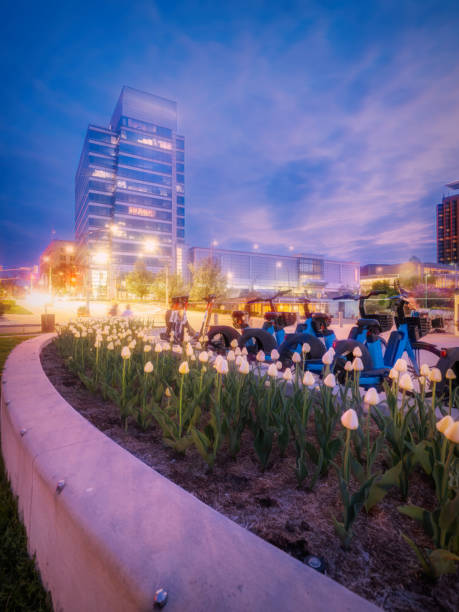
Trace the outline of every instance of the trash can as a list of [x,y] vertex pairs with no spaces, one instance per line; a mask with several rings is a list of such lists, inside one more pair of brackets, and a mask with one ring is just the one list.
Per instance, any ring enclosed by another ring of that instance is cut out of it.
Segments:
[[41,317],[41,329],[42,333],[47,333],[56,331],[55,330],[55,314],[42,314]]

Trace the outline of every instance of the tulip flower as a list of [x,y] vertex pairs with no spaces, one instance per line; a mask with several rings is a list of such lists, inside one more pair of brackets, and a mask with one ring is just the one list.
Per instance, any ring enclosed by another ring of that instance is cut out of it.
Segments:
[[360,372],[364,370],[364,368],[362,360],[358,357],[357,357],[353,360],[352,364],[354,372],[355,371]]
[[243,360],[243,361],[240,366],[238,371],[242,374],[246,375],[247,374],[249,373],[250,369],[250,368],[249,364],[247,360]]
[[444,434],[447,428],[454,423],[454,421],[451,416],[448,415],[436,422],[436,428],[439,432]]
[[129,348],[132,349],[134,349],[136,345],[136,340],[132,340],[129,344]]
[[313,375],[310,371],[306,371],[303,378],[303,385],[309,387],[313,387],[315,384],[315,380]]
[[128,360],[131,356],[131,352],[129,347],[128,346],[124,346],[121,351],[121,357],[126,360],[127,358]]
[[234,362],[236,357],[235,354],[236,353],[232,350],[229,350],[227,356],[227,361],[230,362]]
[[354,430],[358,429],[359,425],[358,417],[356,412],[352,409],[347,409],[349,410],[345,411],[341,417],[341,422],[344,427],[349,430]]
[[144,352],[146,353],[151,351],[151,345],[147,344],[144,347]]
[[267,373],[268,376],[273,378],[277,378],[277,375],[278,371],[276,366],[273,362],[268,368]]
[[256,359],[260,363],[265,361],[265,353],[261,350],[257,352]]
[[242,354],[240,347],[236,347],[234,352],[235,352],[236,357],[237,356],[241,356]]
[[209,358],[209,356],[207,352],[205,351],[203,351],[199,353],[199,360],[201,363],[205,363],[208,362]]
[[352,355],[357,358],[361,358],[362,356],[362,352],[359,346],[356,346],[353,350]]
[[228,363],[225,359],[221,358],[223,359],[217,363],[215,367],[218,374],[222,374],[221,375],[229,373],[228,372]]
[[324,380],[324,385],[330,388],[334,388],[336,385],[336,383],[335,376],[331,373],[327,375]]
[[459,421],[455,422],[453,422],[444,432],[444,436],[451,442],[454,444],[459,444]]
[[371,387],[367,391],[364,397],[364,402],[369,405],[377,405],[379,402],[379,396],[375,388]]
[[223,359],[222,355],[217,355],[214,362],[214,367],[218,372],[218,368],[220,365],[221,361],[223,361]]
[[239,367],[241,364],[243,360],[243,359],[242,355],[237,355],[235,359],[235,363],[236,367]]
[[282,363],[281,361],[277,361],[276,364],[277,369],[280,370],[281,370],[283,366],[282,367]]
[[185,361],[181,363],[178,370],[180,374],[184,375],[189,373],[189,366],[187,361]]
[[404,373],[407,372],[407,363],[405,359],[400,358],[400,359],[397,360],[394,366],[395,370],[396,370],[400,373]]
[[434,383],[438,383],[442,381],[442,376],[441,371],[437,368],[435,367],[430,370],[430,374],[429,377],[430,381]]
[[153,365],[151,361],[147,361],[144,367],[144,372],[147,373],[151,373],[153,370]]
[[243,347],[241,351],[241,354],[245,356],[249,355],[248,354],[248,351],[246,347]]
[[160,343],[156,343],[155,345],[155,349],[154,349],[156,353],[161,353],[163,349],[161,344]]
[[230,346],[234,349],[236,349],[238,347],[238,343],[237,339],[233,339],[230,344]]
[[273,349],[271,352],[271,358],[273,361],[277,361],[278,360],[280,356],[278,351],[276,350],[278,349]]
[[405,391],[412,392],[413,390],[413,384],[412,380],[410,376],[407,372],[405,372],[401,374],[399,381],[399,387],[402,391],[407,392]]
[[112,350],[114,350],[114,346],[113,342],[109,342],[107,346],[107,349],[111,351]]
[[300,363],[301,361],[301,357],[299,353],[298,352],[294,352],[292,356],[292,362],[296,364]]
[[451,368],[448,368],[447,372],[446,370],[445,378],[448,380],[452,380],[456,379],[456,376],[454,372]]
[[309,344],[307,343],[303,343],[302,348],[302,353],[304,354],[308,354],[310,352],[311,348]]
[[345,371],[348,372],[353,371],[353,362],[347,360],[344,366]]
[[165,392],[166,397],[170,398],[171,396],[171,392],[169,388],[170,387],[166,387]]
[[425,377],[428,378],[430,374],[430,367],[426,364],[422,364],[420,370],[420,374]]
[[198,341],[195,346],[197,350],[201,350],[202,349],[202,345],[201,342]]
[[288,382],[291,382],[293,378],[293,376],[291,370],[287,368],[284,372],[283,377],[284,380]]

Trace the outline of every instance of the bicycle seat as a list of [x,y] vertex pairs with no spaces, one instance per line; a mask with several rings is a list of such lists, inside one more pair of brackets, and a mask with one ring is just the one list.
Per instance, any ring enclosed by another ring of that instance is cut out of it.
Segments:
[[357,325],[360,327],[375,327],[380,328],[380,324],[378,320],[369,318],[362,318],[357,321]]

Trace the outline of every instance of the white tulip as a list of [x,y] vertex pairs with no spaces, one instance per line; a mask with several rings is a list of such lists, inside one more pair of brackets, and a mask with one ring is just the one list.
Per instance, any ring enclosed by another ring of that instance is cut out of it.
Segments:
[[362,360],[358,357],[355,357],[353,363],[352,363],[354,372],[355,371],[363,371],[364,368]]
[[303,343],[302,348],[302,353],[307,354],[310,352],[311,348],[309,344],[307,343]]
[[303,378],[303,385],[309,387],[313,387],[315,384],[315,380],[313,375],[310,371],[306,371]]
[[360,348],[361,347],[356,346],[353,350],[353,356],[359,358],[363,357],[362,356],[362,352]]
[[248,351],[246,347],[243,347],[241,353],[242,355],[246,356],[248,355]]
[[397,381],[399,377],[399,372],[394,368],[392,368],[389,373],[389,378],[390,378],[395,381]]
[[273,361],[277,361],[278,360],[280,356],[278,351],[276,350],[278,349],[273,349],[271,352],[271,358]]
[[146,353],[151,351],[151,345],[147,344],[144,347],[144,352]]
[[442,378],[442,376],[441,371],[437,368],[435,367],[431,369],[430,373],[429,378],[431,382],[437,383],[441,382]]
[[235,351],[234,351],[236,356],[241,356],[242,354],[241,349],[238,347],[236,347]]
[[264,362],[265,360],[265,353],[261,350],[257,352],[256,359],[259,362]]
[[413,392],[413,385],[412,380],[410,376],[407,372],[405,372],[400,375],[399,384],[399,388],[403,391]]
[[283,366],[282,367],[282,363],[281,361],[277,361],[276,364],[277,369],[280,370],[281,370]]
[[454,444],[459,444],[459,421],[452,423],[444,432],[445,437],[451,442],[456,443]]
[[242,374],[246,375],[247,374],[249,373],[250,369],[249,364],[247,360],[243,360],[243,361],[240,366],[238,371]]
[[420,370],[420,374],[425,377],[428,378],[430,374],[430,367],[426,364],[422,364]]
[[238,343],[237,339],[233,339],[230,344],[230,346],[234,349],[236,349],[238,347]]
[[144,372],[147,373],[151,373],[153,370],[153,366],[152,362],[149,361],[145,364],[144,368]]
[[207,352],[205,351],[203,351],[199,353],[199,360],[201,363],[205,363],[208,362],[209,358],[209,356]]
[[229,350],[227,356],[227,361],[230,362],[234,362],[236,357],[235,354],[235,352],[233,350]]
[[283,379],[288,382],[292,381],[293,377],[291,370],[287,368],[284,372],[283,375]]
[[324,380],[324,385],[325,385],[330,388],[334,388],[336,386],[336,382],[335,377],[331,372],[330,374],[328,374]]
[[395,370],[396,370],[401,373],[403,373],[407,372],[407,363],[405,359],[400,358],[400,359],[397,360],[394,366]]
[[269,365],[267,372],[268,376],[272,377],[273,378],[277,378],[277,373],[278,371],[276,365],[273,363]]
[[128,346],[124,346],[122,349],[121,353],[121,357],[124,359],[129,359],[131,356],[131,352]]
[[296,364],[300,363],[303,360],[298,352],[294,352],[292,356],[292,362]]
[[344,428],[351,430],[355,430],[358,429],[359,425],[358,417],[356,412],[352,409],[347,409],[349,410],[345,411],[341,417],[341,422]]
[[456,379],[456,376],[454,372],[451,368],[447,368],[449,369],[446,371],[445,378],[449,380],[453,380]]
[[353,362],[347,360],[344,366],[345,371],[349,372],[352,371],[353,371]]
[[364,398],[364,402],[369,405],[375,405],[379,403],[379,396],[375,388],[371,387],[372,388],[369,388],[365,394]]
[[109,342],[108,346],[107,344],[107,349],[111,351],[112,350],[114,350],[114,346],[113,342]]

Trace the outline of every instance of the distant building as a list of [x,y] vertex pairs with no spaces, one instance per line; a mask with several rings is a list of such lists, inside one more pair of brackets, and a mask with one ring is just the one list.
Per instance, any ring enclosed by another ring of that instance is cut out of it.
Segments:
[[[437,259],[439,263],[459,263],[459,245],[458,220],[459,192],[455,194],[443,197],[442,202],[437,205]],[[446,186],[455,191],[459,190],[459,180]]]
[[184,137],[177,134],[177,103],[172,101],[124,86],[108,127],[89,125],[86,135],[75,180],[75,236],[78,247],[78,260],[86,271],[88,292],[93,296],[113,296],[122,276],[132,270],[137,261],[142,260],[150,271],[157,272],[166,266],[175,271],[179,259],[181,261],[185,235]]
[[456,265],[452,265],[436,263],[422,262],[414,258],[412,260],[398,264],[370,264],[362,266],[360,270],[360,285],[363,292],[370,290],[374,283],[384,281],[392,284],[398,281],[403,288],[403,281],[409,280],[418,279],[419,283],[423,283],[427,280],[436,287],[444,289],[451,288],[457,288],[458,284],[458,271]]
[[281,255],[224,249],[209,247],[190,247],[189,252],[189,260],[191,264],[198,264],[202,261],[210,258],[219,263],[222,273],[226,278],[228,287],[240,292],[249,291],[277,291],[289,289],[294,293],[308,293],[312,296],[320,297],[329,292],[338,291],[342,289],[353,290],[358,290],[360,281],[359,272],[359,264],[355,262],[333,260],[320,255],[309,254]]

